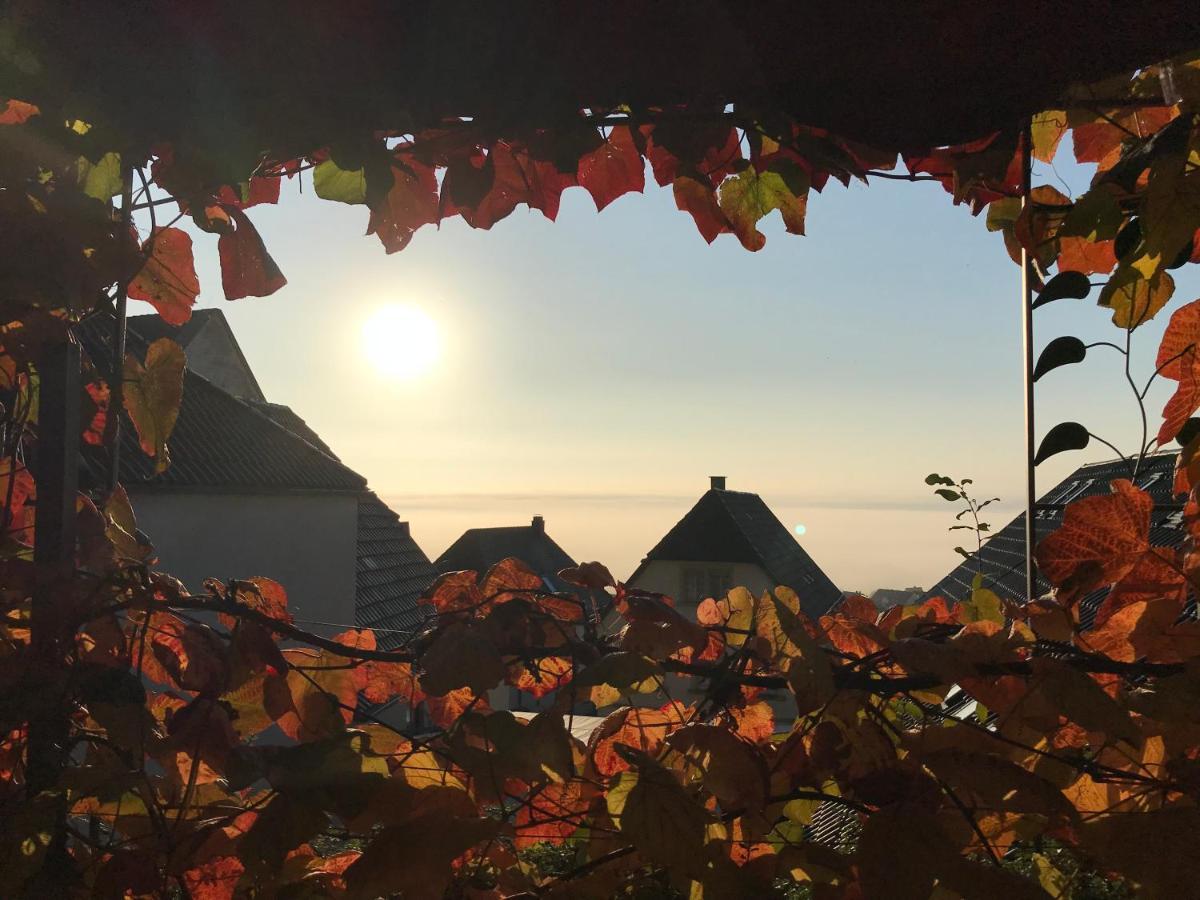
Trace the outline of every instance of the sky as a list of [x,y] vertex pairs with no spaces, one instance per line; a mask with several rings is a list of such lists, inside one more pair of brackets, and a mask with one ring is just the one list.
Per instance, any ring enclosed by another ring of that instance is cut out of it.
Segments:
[[[489,231],[474,231],[459,219],[419,230],[408,248],[389,256],[366,230],[367,210],[317,199],[308,180],[286,182],[279,205],[254,207],[249,214],[290,283],[271,297],[225,302],[221,293],[215,236],[194,232],[202,305],[223,309],[268,400],[289,405],[402,517],[431,560],[467,528],[524,524],[540,513],[551,536],[576,560],[601,560],[621,579],[708,488],[708,475],[726,475],[730,489],[758,492],[786,526],[804,525],[803,547],[843,590],[932,585],[956,564],[953,508],[923,483],[930,471],[973,479],[981,495],[1002,497],[990,520],[997,529],[1018,512],[1024,493],[1019,272],[994,234],[934,183],[831,184],[808,200],[807,237],[787,235],[776,213],[761,223],[767,246],[750,254],[729,234],[708,245],[648,173],[646,192],[620,198],[599,214],[583,189],[567,190],[556,223],[523,206]],[[1139,440],[1140,421],[1116,353],[1099,349],[1085,363],[1053,372],[1037,385],[1038,435],[1057,422],[1074,418],[1129,453]],[[435,321],[442,344],[437,362],[421,377],[399,378],[372,363],[363,327],[380,307],[415,304]],[[1036,311],[1035,346],[1067,333],[1089,341],[1123,337],[1092,300],[1062,300]],[[1170,307],[1135,335],[1135,370],[1149,378],[1160,333],[1172,309],[1200,295],[1200,277],[1184,271]],[[1049,460],[1038,471],[1040,494],[1081,464],[1114,455],[1096,446]],[[1079,189],[1090,175],[1070,161],[1069,138],[1054,165],[1034,179]],[[1162,384],[1147,399],[1153,429],[1170,390]],[[131,301],[131,315],[150,309]]]

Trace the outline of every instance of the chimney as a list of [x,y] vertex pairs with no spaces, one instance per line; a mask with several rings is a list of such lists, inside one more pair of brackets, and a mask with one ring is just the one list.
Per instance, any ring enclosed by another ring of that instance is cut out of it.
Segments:
[[541,534],[545,532],[545,521],[543,516],[539,515],[536,515],[532,517],[531,526],[536,533]]
[[726,476],[714,476],[710,476],[710,489],[715,490],[720,490],[722,491],[726,489]]
[[408,521],[400,521],[397,523],[403,537],[407,538],[411,536],[410,531],[410,525]]

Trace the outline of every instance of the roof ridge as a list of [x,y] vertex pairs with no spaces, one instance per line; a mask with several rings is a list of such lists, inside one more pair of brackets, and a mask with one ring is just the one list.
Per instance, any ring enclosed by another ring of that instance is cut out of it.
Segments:
[[277,429],[312,452],[357,478],[362,482],[363,490],[367,490],[367,479],[336,458],[330,455],[304,438],[255,407],[252,403],[225,390],[198,373],[188,368],[186,374],[197,379],[204,385],[240,405],[253,415]]

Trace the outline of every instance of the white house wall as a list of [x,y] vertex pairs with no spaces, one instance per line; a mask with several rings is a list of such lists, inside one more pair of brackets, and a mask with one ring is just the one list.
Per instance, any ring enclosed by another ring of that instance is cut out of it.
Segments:
[[169,492],[131,492],[131,500],[139,527],[151,538],[160,559],[159,568],[181,579],[193,593],[201,591],[205,577],[223,579],[265,576],[280,582],[287,590],[290,609],[300,625],[326,635],[341,629],[312,625],[312,621],[354,624],[356,576],[358,497],[351,494],[324,493],[263,495]]

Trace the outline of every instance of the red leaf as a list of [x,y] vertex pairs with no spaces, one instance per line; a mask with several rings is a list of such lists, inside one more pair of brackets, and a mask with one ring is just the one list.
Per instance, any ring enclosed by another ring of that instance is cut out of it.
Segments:
[[[227,185],[222,187],[217,196],[218,200],[223,204],[236,207],[243,210],[259,204],[277,204],[280,195],[281,177],[251,177],[243,189],[240,185],[236,188]],[[245,195],[243,200],[243,190]]]
[[269,254],[259,234],[243,211],[235,206],[227,205],[223,207],[233,222],[234,228],[221,234],[218,241],[222,283],[226,299],[233,300],[251,296],[269,296],[288,282]]
[[1037,564],[1043,575],[1057,587],[1060,599],[1068,604],[1101,585],[1120,580],[1132,571],[1143,555],[1149,551],[1149,524],[1153,502],[1149,495],[1125,479],[1112,482],[1112,494],[1079,499],[1065,508],[1062,526],[1042,541],[1036,549]]
[[484,168],[492,171],[491,188],[474,210],[463,207],[460,214],[474,228],[488,229],[514,211],[517,205],[523,203],[542,212],[545,217],[553,221],[557,216],[562,191],[576,182],[573,174],[560,172],[553,163],[533,158],[527,150],[513,146],[505,141],[497,141],[490,149]]
[[673,181],[673,191],[677,208],[690,214],[703,238],[710,244],[719,234],[732,232],[732,226],[719,205],[716,192],[712,187],[686,175],[681,175]]
[[83,434],[84,443],[94,446],[101,446],[103,442],[110,400],[110,389],[104,382],[97,380],[86,383],[85,389],[91,403],[92,413]]
[[233,900],[236,886],[244,870],[244,866],[236,857],[227,856],[214,859],[184,872],[182,879],[192,900]]
[[1127,136],[1120,128],[1106,121],[1095,121],[1074,126],[1072,134],[1075,158],[1079,163],[1097,163],[1099,170],[1103,171],[1111,167],[1120,157],[1122,141]]
[[403,249],[409,244],[415,231],[424,225],[437,222],[439,217],[437,182],[433,168],[411,157],[407,157],[390,166],[393,179],[391,188],[381,202],[371,208],[367,234],[376,234],[389,254]]
[[5,107],[0,113],[0,125],[18,125],[23,124],[29,119],[40,114],[39,107],[21,100],[9,99]]
[[1114,250],[1115,240],[1102,240],[1092,241],[1082,237],[1060,237],[1059,242],[1058,267],[1059,271],[1078,271],[1085,274],[1108,273],[1115,267],[1117,262]]
[[608,568],[598,562],[583,562],[577,566],[565,568],[558,572],[559,577],[568,583],[594,590],[602,590],[609,587],[616,588],[616,582]]
[[177,228],[159,228],[144,243],[142,249],[147,256],[145,263],[128,285],[128,297],[151,303],[166,322],[175,325],[182,325],[190,319],[192,308],[200,291],[200,285],[195,271],[191,237]]
[[577,171],[578,183],[590,193],[599,212],[617,198],[629,192],[643,192],[645,182],[645,164],[635,145],[629,126],[614,126],[604,144],[580,158]]

